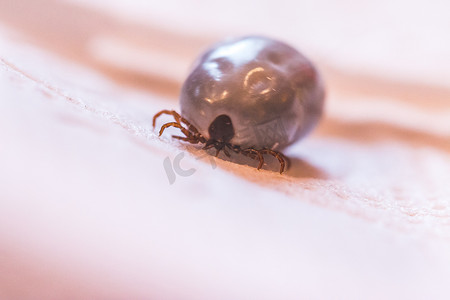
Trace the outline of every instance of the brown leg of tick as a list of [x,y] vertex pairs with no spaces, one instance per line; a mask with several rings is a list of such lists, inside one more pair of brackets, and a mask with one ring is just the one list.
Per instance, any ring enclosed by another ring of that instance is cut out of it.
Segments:
[[163,110],[159,112],[153,117],[153,127],[155,127],[156,123],[156,119],[162,115],[163,114],[165,114],[173,116],[176,122],[180,124],[183,123],[188,126],[188,129],[195,134],[198,133],[199,133],[196,127],[195,127],[188,121],[184,118],[177,112],[173,110]]
[[282,153],[269,149],[263,149],[258,151],[262,152],[261,153],[265,154],[269,154],[277,158],[280,164],[280,174],[282,174],[285,168],[286,160],[286,159]]
[[[173,125],[166,126],[166,127],[173,126],[181,129],[186,136],[188,136],[182,129],[189,131],[189,136],[194,137],[189,140],[189,142],[194,143],[205,143],[206,139],[202,136],[195,126],[194,126],[188,121],[175,111],[173,110],[163,110],[159,112],[153,117],[153,127],[155,127],[157,118],[164,114],[170,115],[174,117],[175,121],[175,122],[168,123],[163,125],[163,126],[169,124],[178,123],[179,126]],[[186,129],[182,126],[182,122],[183,123],[189,128]],[[198,140],[198,142],[194,142],[194,140]],[[162,127],[161,129],[163,131],[164,131]]]
[[222,150],[227,157],[231,157],[231,156],[227,149],[224,147]]
[[173,138],[184,141],[188,142],[192,144],[198,144],[200,141],[194,136],[185,137],[179,136],[172,136],[172,138]]
[[229,143],[227,143],[226,146],[227,147],[232,150],[232,151],[236,153],[240,153],[242,151],[240,147],[236,145],[233,145]]
[[192,133],[185,128],[180,124],[176,122],[169,122],[171,123],[167,123],[162,126],[159,132],[159,136],[161,136],[165,129],[169,127],[174,127],[179,128],[186,137],[191,137],[193,136]]
[[188,142],[190,142],[190,138],[189,137],[177,136],[172,135],[172,138]]
[[155,127],[156,121],[160,116],[164,114],[171,115],[173,116],[177,123],[180,123],[181,116],[175,111],[173,110],[163,110],[154,115],[153,120],[153,127]]
[[201,149],[206,150],[207,150],[211,148],[216,147],[215,141],[213,140],[210,140],[206,141],[206,142],[203,148]]
[[221,150],[222,151],[224,147],[224,145],[216,142],[215,144],[216,152],[215,157],[219,157],[218,156]]
[[251,158],[256,160],[257,159],[259,160],[259,164],[257,168],[257,170],[260,170],[262,167],[264,163],[264,159],[260,151],[253,148],[249,148],[241,150],[241,153]]

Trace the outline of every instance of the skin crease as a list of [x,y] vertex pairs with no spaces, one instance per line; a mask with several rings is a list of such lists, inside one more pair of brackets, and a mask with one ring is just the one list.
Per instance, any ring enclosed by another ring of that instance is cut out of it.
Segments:
[[[259,149],[266,148],[280,150],[302,138],[314,128],[322,114],[324,102],[324,89],[319,75],[309,60],[296,50],[284,43],[266,37],[251,36],[224,41],[215,45],[200,57],[183,85],[180,98],[181,115],[193,124],[204,136],[208,137],[208,129],[213,120],[220,115],[230,116],[236,135],[230,140],[232,144]],[[276,133],[270,136],[273,127]]]
[[[307,14],[298,7],[305,2],[279,1],[275,6],[287,8],[276,17],[273,2],[247,4],[248,10],[241,9],[245,1],[226,2],[235,14],[242,13],[242,19],[224,18],[227,25],[235,22],[240,30],[252,31],[245,25],[265,9],[270,17],[257,24],[257,31],[287,33],[286,28],[296,27],[289,40],[298,45],[316,45],[314,55],[327,80],[327,113],[312,136],[288,148],[293,165],[284,176],[202,155],[193,148],[168,139],[158,139],[149,121],[155,112],[167,107],[179,110],[177,95],[188,66],[199,50],[221,37],[204,38],[204,33],[183,30],[163,31],[164,26],[148,17],[141,23],[104,11],[114,3],[102,3],[96,10],[86,4],[44,0],[0,0],[0,140],[0,299],[164,299],[168,300],[265,299],[449,299],[450,257],[450,192],[448,184],[450,169],[449,118],[450,89],[424,85],[420,80],[444,79],[428,60],[438,56],[425,50],[435,37],[444,55],[440,65],[449,70],[447,29],[450,18],[439,18],[427,13],[431,3],[382,1],[344,5],[329,1],[310,1]],[[190,11],[172,9],[173,2],[149,2],[147,13],[162,14],[156,7],[167,7],[167,18],[178,12],[176,23],[194,20],[204,28],[206,11],[193,4]],[[411,71],[396,68],[398,59],[413,66],[419,61],[430,66],[428,73],[416,72],[417,83],[404,80]],[[218,2],[203,2],[213,7],[210,32],[224,32],[214,18]],[[180,169],[195,171],[189,178],[176,174],[175,160],[183,154]],[[176,177],[171,186],[163,165],[168,160]],[[93,43],[113,37],[114,42],[92,52]],[[160,72],[177,60],[171,78],[162,78]],[[331,69],[325,68],[344,55],[348,59]],[[375,73],[373,64],[380,64],[384,73]],[[385,42],[404,40],[405,52],[398,44]],[[154,54],[157,65],[144,64]],[[126,8],[135,6],[137,1],[126,1]],[[401,75],[393,81],[389,70]],[[427,39],[414,35],[422,30]],[[364,49],[373,49],[365,59]],[[417,56],[417,61],[404,58]]]

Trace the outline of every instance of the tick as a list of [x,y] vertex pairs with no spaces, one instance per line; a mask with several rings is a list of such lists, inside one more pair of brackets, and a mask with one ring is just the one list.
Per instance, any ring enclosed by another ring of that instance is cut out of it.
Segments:
[[216,148],[216,157],[221,151],[230,158],[230,152],[239,153],[259,161],[257,169],[261,169],[264,163],[264,155],[271,155],[279,160],[281,174],[285,170],[286,158],[280,151],[303,137],[315,127],[322,114],[325,94],[321,78],[312,63],[298,51],[283,42],[260,36],[250,36],[225,41],[214,46],[201,55],[182,87],[180,99],[181,115],[174,110],[162,110],[153,117],[153,124],[155,128],[157,118],[164,114],[171,115],[175,121],[163,124],[158,134],[161,136],[166,128],[171,127],[179,128],[183,136],[172,136],[174,138],[194,144],[202,144],[204,149]]

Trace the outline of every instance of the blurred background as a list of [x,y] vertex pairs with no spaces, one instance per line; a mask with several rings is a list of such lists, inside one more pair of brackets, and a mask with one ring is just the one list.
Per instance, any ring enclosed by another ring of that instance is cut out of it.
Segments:
[[[5,299],[253,299],[362,299],[447,299],[450,294],[450,130],[450,4],[446,1],[332,1],[206,1],[0,0],[0,228],[0,298]],[[161,108],[178,109],[178,92],[195,58],[211,44],[228,37],[251,34],[266,35],[292,44],[315,63],[325,79],[327,90],[326,115],[312,136],[288,149],[293,164],[285,176],[217,159],[213,168],[207,159],[197,160],[194,149],[155,135],[149,120]],[[172,185],[163,166],[164,159],[172,161],[178,153],[186,153],[182,166],[196,169],[192,177],[177,177]]]

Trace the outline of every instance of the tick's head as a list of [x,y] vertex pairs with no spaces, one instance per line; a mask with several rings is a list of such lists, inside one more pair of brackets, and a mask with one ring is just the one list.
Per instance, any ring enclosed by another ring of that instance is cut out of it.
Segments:
[[225,115],[219,115],[219,116],[215,118],[213,122],[209,125],[208,131],[210,139],[222,142],[228,143],[233,138],[235,134],[232,122],[229,116]]

